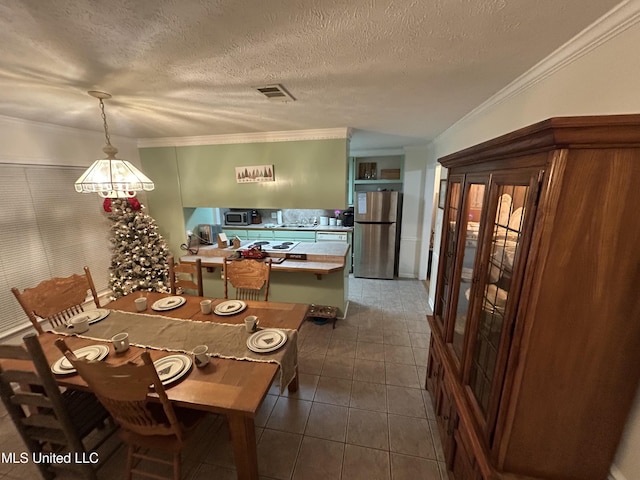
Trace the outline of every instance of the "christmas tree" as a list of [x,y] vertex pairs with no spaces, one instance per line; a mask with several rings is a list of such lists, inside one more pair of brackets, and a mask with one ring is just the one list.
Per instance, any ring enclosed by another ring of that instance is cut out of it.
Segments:
[[108,218],[113,221],[111,232],[112,256],[110,270],[110,279],[109,284],[113,292],[113,298],[118,298],[136,291],[168,292],[168,265],[167,258],[169,254],[169,250],[163,238],[158,232],[155,220],[145,212],[144,206],[135,198],[128,199],[106,199],[104,208],[108,213]]

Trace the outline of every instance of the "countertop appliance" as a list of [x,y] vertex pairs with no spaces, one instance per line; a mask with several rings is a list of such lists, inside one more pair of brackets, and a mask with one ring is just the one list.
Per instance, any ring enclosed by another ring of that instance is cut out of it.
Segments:
[[399,215],[400,197],[398,192],[384,191],[380,192],[357,192],[354,221],[354,277],[393,279],[396,270],[399,227]]
[[343,222],[343,226],[352,227],[354,226],[354,211],[353,207],[350,207],[350,208],[346,210],[341,214]]
[[[316,243],[325,242],[349,242],[349,236],[347,232],[316,232]],[[349,268],[349,273],[353,273],[353,257],[352,248],[351,248],[348,255],[347,264]]]
[[224,213],[225,221],[225,225],[232,226],[246,226],[252,223],[252,210],[230,210]]
[[222,226],[213,224],[199,224],[197,231],[197,237],[200,244],[211,245],[217,242],[217,235],[222,232]]

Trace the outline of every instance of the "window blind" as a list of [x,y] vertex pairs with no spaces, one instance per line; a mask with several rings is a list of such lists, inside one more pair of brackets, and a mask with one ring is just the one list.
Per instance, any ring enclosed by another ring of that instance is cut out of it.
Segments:
[[28,318],[11,292],[12,286],[21,289],[32,287],[49,278],[70,276],[75,273],[82,274],[84,265],[89,266],[98,292],[108,288],[110,258],[109,229],[111,224],[102,208],[102,198],[97,195],[78,194],[72,185],[85,169],[81,167],[14,165],[0,164],[0,191],[2,195],[0,214],[0,337],[10,334],[29,324]]

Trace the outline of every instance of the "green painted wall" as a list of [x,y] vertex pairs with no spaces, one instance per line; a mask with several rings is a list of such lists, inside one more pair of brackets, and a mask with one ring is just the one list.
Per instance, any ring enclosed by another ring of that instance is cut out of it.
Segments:
[[159,229],[174,256],[178,257],[184,253],[180,249],[180,245],[186,241],[185,224],[181,199],[176,157],[176,149],[172,147],[157,147],[140,149],[140,155],[142,170],[155,183],[155,190],[146,193],[147,200],[146,205],[149,214],[155,219]]
[[[142,169],[155,183],[155,189],[147,194],[147,210],[155,219],[174,256],[178,257],[185,253],[180,250],[180,245],[186,242],[186,228],[193,229],[193,223],[212,223],[201,219],[197,207],[216,208],[293,208],[342,209],[347,206],[348,174],[348,139],[332,139],[279,142],[173,147],[152,147],[139,149]],[[274,165],[275,182],[237,184],[235,177],[235,166]]]
[[[339,317],[343,317],[347,309],[348,297],[348,268],[344,271],[323,275],[319,281],[314,273],[285,272],[271,271],[269,301],[282,302],[313,303],[320,305],[332,305],[339,308]],[[224,298],[224,282],[220,275],[222,269],[218,267],[212,272],[203,271],[204,293],[206,297],[217,298]],[[232,299],[235,295],[232,288],[229,295]]]
[[[347,157],[348,139],[332,139],[328,140],[315,140],[177,147],[176,152],[183,207],[278,208],[305,208],[344,209],[347,204],[348,164]],[[259,183],[236,183],[235,174],[236,166],[274,165],[275,181]]]

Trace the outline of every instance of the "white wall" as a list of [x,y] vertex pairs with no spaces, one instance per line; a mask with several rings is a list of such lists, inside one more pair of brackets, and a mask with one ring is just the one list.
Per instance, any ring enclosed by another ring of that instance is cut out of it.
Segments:
[[432,229],[434,225],[435,205],[440,167],[434,154],[432,145],[404,147],[405,155],[404,159],[403,208],[402,230],[400,242],[399,277],[404,278],[417,278],[424,281],[427,276],[429,249]]
[[406,147],[404,154],[403,201],[402,214],[402,224],[398,272],[398,276],[402,278],[418,278],[421,252],[428,247],[428,236],[426,244],[422,235],[423,227],[423,222],[428,221],[425,217],[425,205],[423,193],[429,188],[425,183],[425,175],[427,159],[426,147]]
[[[532,123],[554,116],[604,114],[640,113],[640,0],[633,0],[623,3],[586,31],[501,92],[435,139],[434,146],[437,158]],[[635,407],[629,419],[612,471],[612,477],[618,480],[634,480],[640,477],[640,392],[636,398]]]
[[[81,130],[41,123],[30,122],[0,115],[0,164],[25,165],[87,167],[95,160],[104,156],[101,150],[105,142],[104,133]],[[112,142],[123,154],[118,157],[127,159],[139,165],[138,149],[135,140],[120,137],[113,137]],[[8,292],[9,286],[22,285],[23,282],[16,281],[18,276],[30,275],[31,272],[18,273],[6,269],[6,265],[0,265],[0,282]],[[21,342],[22,335],[32,328],[21,310],[16,323],[26,322],[26,331],[17,331],[12,339],[3,338],[2,342]],[[102,199],[96,194],[86,194],[86,201],[81,203],[101,211]],[[107,264],[103,264],[103,269],[91,269],[97,284],[104,284],[108,278]],[[81,195],[75,193],[72,182],[68,186],[70,196]],[[103,272],[103,282],[98,282],[96,276]],[[87,218],[80,213],[77,218]],[[20,308],[16,305],[16,312]],[[11,297],[11,302],[16,301]]]
[[431,280],[429,284],[428,295],[428,303],[432,311],[435,307],[436,281],[439,265],[441,239],[443,224],[444,210],[437,207],[441,195],[447,192],[440,192],[440,180],[446,178],[447,170],[438,164],[434,169],[434,203],[432,223],[433,233],[433,252],[431,264]]
[[[58,126],[50,124],[31,122],[0,115],[0,163],[8,163],[50,165],[90,166],[94,160],[104,157],[102,149],[105,143],[104,133]],[[131,138],[111,136],[111,142],[119,151],[117,157],[131,161],[135,165],[140,165],[136,141]]]

